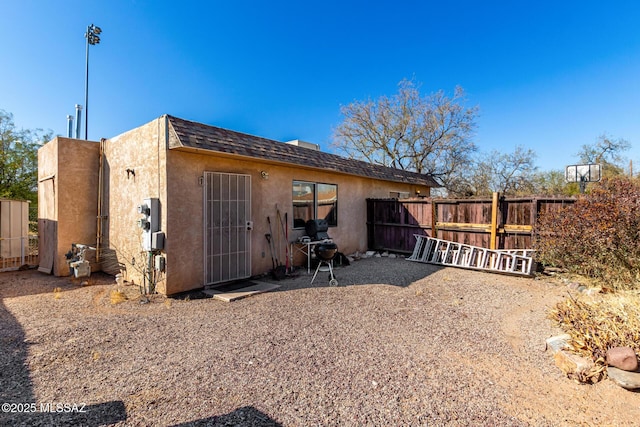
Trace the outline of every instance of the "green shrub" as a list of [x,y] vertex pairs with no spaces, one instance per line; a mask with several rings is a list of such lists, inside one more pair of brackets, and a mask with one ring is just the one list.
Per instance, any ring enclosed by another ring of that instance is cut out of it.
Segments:
[[640,288],[640,183],[636,178],[614,177],[603,181],[591,187],[590,193],[580,197],[575,203],[557,211],[546,212],[540,215],[536,228],[536,237],[534,245],[537,252],[537,260],[545,265],[561,267],[571,272],[593,278],[614,289]]

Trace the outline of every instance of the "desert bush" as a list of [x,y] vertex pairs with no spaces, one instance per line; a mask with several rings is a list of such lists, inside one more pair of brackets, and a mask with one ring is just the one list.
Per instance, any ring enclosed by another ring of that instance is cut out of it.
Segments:
[[536,238],[534,244],[537,254],[537,260],[544,265],[549,265],[563,268],[571,272],[593,278],[601,282],[605,286],[615,289],[640,288],[640,183],[637,179],[621,177],[616,177],[604,180],[591,188],[589,193],[580,197],[575,203],[557,211],[551,211],[541,214],[536,225]]
[[570,335],[569,343],[569,350],[584,357],[591,359],[595,364],[589,372],[575,375],[578,381],[594,383],[603,378],[607,351],[613,347],[632,347],[636,353],[640,354],[640,294],[624,293],[599,294],[599,298],[582,300],[571,297],[559,303],[549,313],[549,318],[555,321],[566,332]]

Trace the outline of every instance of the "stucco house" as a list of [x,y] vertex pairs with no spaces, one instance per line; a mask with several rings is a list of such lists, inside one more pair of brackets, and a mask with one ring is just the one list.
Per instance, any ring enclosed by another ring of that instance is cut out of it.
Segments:
[[[308,219],[325,218],[330,223],[329,234],[343,253],[367,250],[366,199],[420,194],[427,196],[438,184],[431,176],[378,166],[309,148],[307,144],[284,143],[164,115],[142,126],[112,138],[96,142],[57,137],[39,149],[39,213],[41,270],[68,276],[69,267],[64,256],[75,242],[100,247],[98,258],[106,271],[122,270],[126,279],[138,283],[152,283],[156,291],[169,295],[261,274],[273,269],[267,233],[284,240],[294,241],[305,234],[304,224]],[[304,255],[295,250],[295,264],[305,265]],[[287,222],[283,230],[278,221],[278,213]]]

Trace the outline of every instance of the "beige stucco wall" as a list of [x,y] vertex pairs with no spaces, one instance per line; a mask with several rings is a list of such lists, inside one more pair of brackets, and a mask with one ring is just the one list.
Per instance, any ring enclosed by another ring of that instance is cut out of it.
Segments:
[[[167,118],[161,117],[143,126],[107,140],[104,146],[104,190],[103,201],[105,258],[109,263],[117,262],[124,266],[126,279],[142,285],[148,253],[143,250],[142,240],[143,232],[138,226],[139,214],[137,208],[146,197],[158,198],[160,202],[160,230],[166,233],[165,248],[159,253],[166,258],[166,273],[154,273],[158,292],[172,294],[203,287],[204,281],[203,236],[203,172],[220,172],[251,175],[251,196],[253,228],[251,232],[252,275],[268,272],[272,266],[269,246],[264,234],[269,232],[267,216],[271,217],[274,236],[279,226],[276,220],[276,207],[292,221],[292,181],[306,181],[338,185],[338,226],[329,229],[329,233],[343,253],[367,250],[366,198],[389,198],[390,192],[429,193],[429,187],[389,182],[250,159],[241,159],[209,152],[178,149],[167,150]],[[45,188],[42,182],[53,182],[53,197],[46,210],[41,210],[39,218],[56,225],[54,275],[67,275],[69,271],[64,256],[74,242],[95,245],[98,189],[99,143],[58,137],[39,149],[39,191]],[[293,230],[288,223],[290,242],[304,234],[304,230]],[[302,266],[307,260],[298,252],[295,263]],[[261,171],[268,172],[268,180],[261,177]],[[278,256],[284,262],[284,253]]]
[[[125,278],[137,284],[143,284],[143,271],[147,265],[147,255],[142,246],[143,232],[136,222],[143,216],[138,213],[137,208],[145,198],[158,198],[160,202],[160,230],[166,230],[167,219],[166,174],[166,131],[165,118],[161,117],[143,126],[107,140],[105,144],[105,184],[104,213],[107,217],[105,237],[105,244],[110,249],[106,256],[115,257],[126,269]],[[163,274],[158,274],[157,290],[162,293],[166,293],[166,284]]]
[[[69,268],[64,255],[71,249],[72,243],[96,245],[97,194],[99,147],[99,142],[79,140],[58,137],[43,146],[38,151],[39,211],[39,225],[45,220],[53,223],[54,227],[49,227],[46,231],[55,233],[54,244],[45,249],[53,251],[53,274],[60,276],[69,275]],[[42,200],[45,196],[48,201]]]
[[[167,161],[167,292],[172,293],[203,287],[204,273],[203,244],[203,189],[201,178],[205,171],[244,174],[250,175],[252,182],[252,218],[254,225],[251,235],[252,259],[252,275],[269,272],[272,266],[269,247],[265,234],[269,232],[267,216],[270,216],[275,236],[276,206],[280,210],[282,218],[287,211],[292,222],[292,183],[296,180],[334,184],[338,184],[338,226],[329,228],[329,233],[343,253],[367,250],[366,198],[385,198],[390,196],[390,192],[409,192],[413,195],[418,188],[427,196],[430,188],[406,184],[386,182],[334,173],[262,162],[250,159],[241,160],[205,152],[190,152],[173,149],[168,152]],[[293,241],[305,232],[289,228],[289,240]],[[298,254],[296,264],[304,264],[307,260]],[[268,179],[261,178],[261,171],[268,172]],[[284,255],[279,256],[284,262]]]

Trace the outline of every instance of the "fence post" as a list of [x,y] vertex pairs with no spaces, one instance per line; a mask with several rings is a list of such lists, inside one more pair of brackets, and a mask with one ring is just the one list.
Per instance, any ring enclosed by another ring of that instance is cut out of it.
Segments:
[[498,207],[499,195],[497,192],[493,192],[492,205],[492,212],[490,234],[490,249],[495,251],[496,247],[497,232],[498,212]]
[[431,212],[432,216],[431,227],[431,237],[434,238],[438,238],[436,225],[437,223],[437,205],[434,198],[431,198]]

